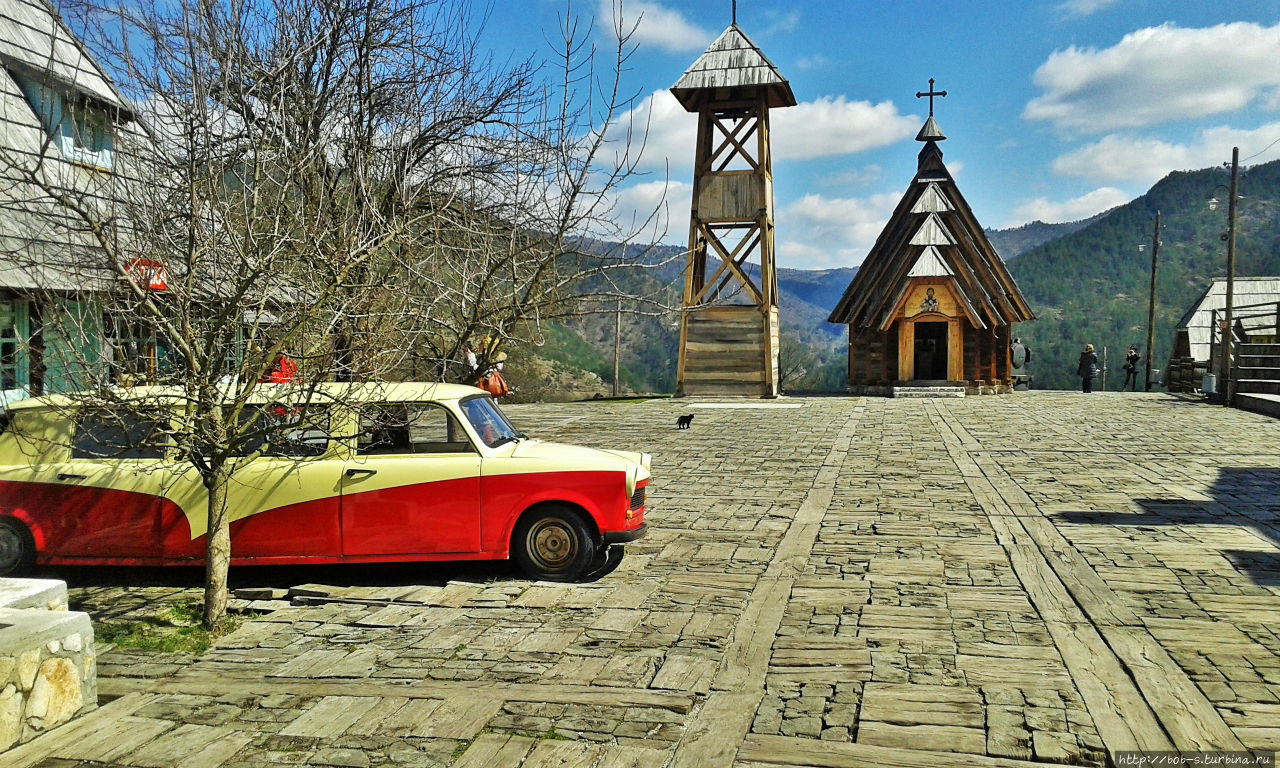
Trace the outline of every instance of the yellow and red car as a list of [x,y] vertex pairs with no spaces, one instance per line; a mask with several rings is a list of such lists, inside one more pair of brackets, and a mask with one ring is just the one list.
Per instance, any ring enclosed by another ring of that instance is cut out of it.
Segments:
[[[296,403],[297,387],[264,384],[253,406],[265,425],[286,421],[287,430],[266,431],[242,447],[228,490],[233,564],[275,564],[513,559],[531,578],[572,581],[603,566],[608,553],[644,534],[645,491],[650,479],[649,454],[600,450],[533,440],[515,429],[488,394],[474,387],[444,384],[319,384],[304,406]],[[0,419],[0,576],[36,565],[186,565],[204,562],[208,494],[194,466],[177,460],[174,425],[183,417],[178,392],[136,387],[134,396],[149,408],[87,407],[72,396],[49,396],[12,403]]]

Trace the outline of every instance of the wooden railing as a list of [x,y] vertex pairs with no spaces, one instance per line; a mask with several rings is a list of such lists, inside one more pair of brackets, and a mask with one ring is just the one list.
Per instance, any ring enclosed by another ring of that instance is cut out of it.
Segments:
[[[1232,332],[1225,335],[1225,351],[1229,364],[1228,379],[1217,383],[1218,392],[1226,396],[1229,401],[1234,398],[1236,385],[1239,380],[1237,347],[1243,343],[1280,343],[1280,302],[1264,302],[1232,307]],[[1208,372],[1217,375],[1221,380],[1225,324],[1225,309],[1214,309],[1211,314],[1210,337],[1210,354]]]

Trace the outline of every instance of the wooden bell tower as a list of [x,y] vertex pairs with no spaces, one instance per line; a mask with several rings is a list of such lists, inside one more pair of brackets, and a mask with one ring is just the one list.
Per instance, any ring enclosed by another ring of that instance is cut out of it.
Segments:
[[676,395],[717,395],[775,397],[779,394],[778,346],[779,342],[778,296],[775,262],[769,109],[797,104],[788,83],[734,21],[670,89],[685,110],[699,114],[693,186],[688,259],[685,270]]

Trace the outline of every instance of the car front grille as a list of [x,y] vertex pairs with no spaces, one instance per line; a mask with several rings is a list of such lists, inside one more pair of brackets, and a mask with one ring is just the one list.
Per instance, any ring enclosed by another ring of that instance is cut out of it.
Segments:
[[633,512],[637,511],[644,507],[645,499],[646,486],[638,486],[635,490],[630,499],[630,510]]

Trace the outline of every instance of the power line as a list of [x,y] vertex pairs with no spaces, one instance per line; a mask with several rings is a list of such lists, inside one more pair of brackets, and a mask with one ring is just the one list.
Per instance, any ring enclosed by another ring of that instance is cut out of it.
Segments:
[[1241,162],[1247,161],[1264,153],[1273,146],[1280,142],[1280,138],[1277,138],[1261,150],[1254,154],[1248,157],[1244,158]]

